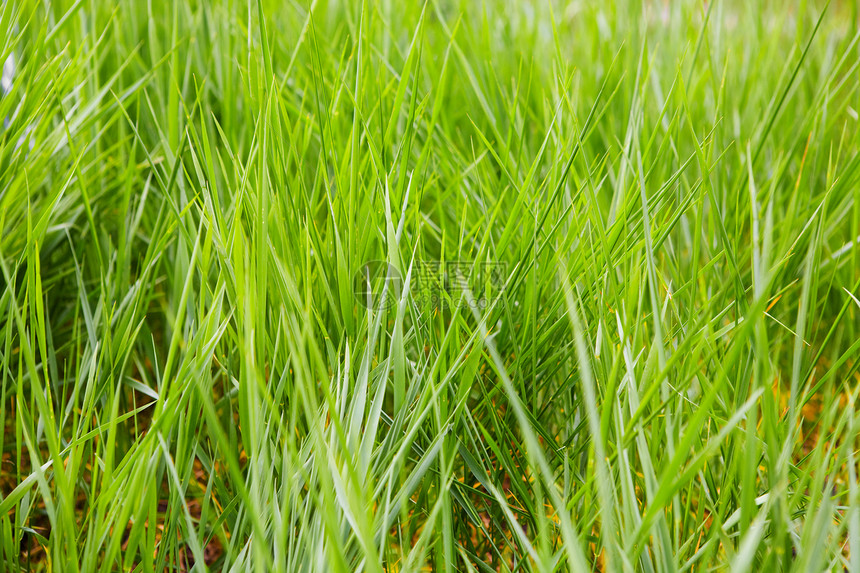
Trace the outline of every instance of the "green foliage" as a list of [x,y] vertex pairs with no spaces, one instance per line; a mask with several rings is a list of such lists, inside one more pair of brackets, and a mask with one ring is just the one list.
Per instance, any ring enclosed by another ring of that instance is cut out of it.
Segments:
[[[7,0],[0,9],[0,62],[14,52],[18,69],[0,105],[0,342],[0,571],[574,571],[860,571],[857,390],[860,379],[860,16],[856,2],[660,2],[348,1],[186,0]],[[428,287],[427,269],[502,269],[501,279],[433,275],[448,288]],[[401,279],[359,288],[369,260]]]

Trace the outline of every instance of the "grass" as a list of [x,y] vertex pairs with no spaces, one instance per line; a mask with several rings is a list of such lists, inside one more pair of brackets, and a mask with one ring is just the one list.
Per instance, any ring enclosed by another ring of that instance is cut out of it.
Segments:
[[665,2],[341,1],[189,0],[6,0],[0,9],[0,62],[14,53],[18,67],[0,112],[0,339],[0,571],[644,571],[860,571],[859,417],[855,410],[860,378],[860,13],[855,2]]

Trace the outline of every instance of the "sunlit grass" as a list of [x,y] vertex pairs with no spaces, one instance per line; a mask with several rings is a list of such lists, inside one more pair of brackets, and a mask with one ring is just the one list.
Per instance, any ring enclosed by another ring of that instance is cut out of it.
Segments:
[[0,62],[14,53],[16,68],[0,111],[0,427],[0,571],[631,571],[860,571],[857,392],[860,366],[860,26],[856,2],[656,2],[357,2],[6,0],[0,9]]

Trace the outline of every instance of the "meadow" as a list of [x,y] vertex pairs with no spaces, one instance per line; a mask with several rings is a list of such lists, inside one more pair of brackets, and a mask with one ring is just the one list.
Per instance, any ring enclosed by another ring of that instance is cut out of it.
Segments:
[[5,62],[0,118],[0,571],[467,572],[860,572],[860,417],[855,411],[860,375],[860,5],[851,1],[428,0],[422,3],[387,0],[6,0],[0,4],[0,61]]

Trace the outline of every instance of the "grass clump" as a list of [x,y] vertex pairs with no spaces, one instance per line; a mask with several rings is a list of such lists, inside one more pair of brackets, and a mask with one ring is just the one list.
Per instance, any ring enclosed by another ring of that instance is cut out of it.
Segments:
[[0,569],[7,571],[708,571],[860,571],[857,390],[860,377],[860,182],[858,16],[856,3],[632,2],[359,2],[7,0],[0,10],[0,62],[14,53],[17,69],[0,110],[0,427]]

